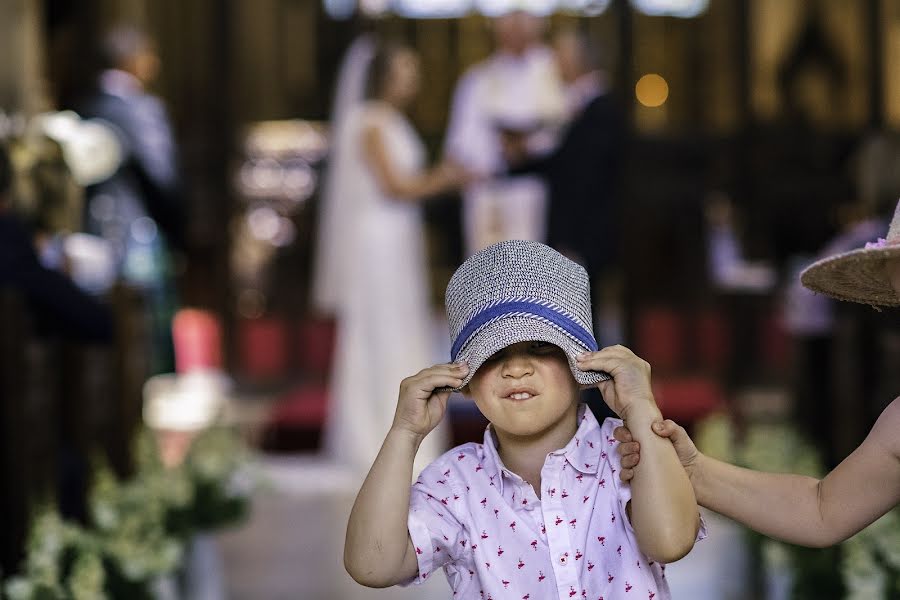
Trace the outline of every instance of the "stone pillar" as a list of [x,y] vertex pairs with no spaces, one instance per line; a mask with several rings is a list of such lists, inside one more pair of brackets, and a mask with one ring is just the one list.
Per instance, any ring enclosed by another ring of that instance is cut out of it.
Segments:
[[42,59],[41,4],[39,0],[4,0],[0,5],[0,55],[3,59],[0,63],[0,111],[30,115],[46,108],[42,72]]

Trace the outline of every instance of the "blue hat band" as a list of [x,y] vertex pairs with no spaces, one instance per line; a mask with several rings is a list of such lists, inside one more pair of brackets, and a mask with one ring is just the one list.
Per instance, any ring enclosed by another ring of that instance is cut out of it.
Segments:
[[460,351],[474,334],[486,324],[500,317],[510,315],[533,315],[553,324],[578,341],[589,350],[597,351],[599,347],[592,333],[566,314],[540,303],[529,301],[515,301],[496,304],[486,308],[475,314],[465,326],[455,340],[451,349],[451,356],[453,361],[457,360]]

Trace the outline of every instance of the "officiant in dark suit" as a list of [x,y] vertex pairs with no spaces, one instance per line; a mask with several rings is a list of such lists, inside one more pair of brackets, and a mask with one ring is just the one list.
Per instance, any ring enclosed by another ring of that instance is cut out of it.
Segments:
[[[521,137],[510,131],[501,131],[510,174],[534,173],[543,177],[548,187],[548,244],[583,265],[591,278],[595,309],[594,326],[598,342],[603,346],[624,342],[623,326],[622,279],[620,271],[620,247],[621,213],[618,196],[626,139],[625,116],[617,100],[608,88],[606,76],[602,68],[602,56],[596,44],[583,34],[570,29],[557,35],[553,43],[556,65],[565,84],[570,120],[553,152],[542,156],[528,156]],[[612,415],[597,390],[585,391],[585,400],[599,419]]]
[[549,190],[548,243],[560,252],[581,263],[592,278],[596,301],[599,305],[599,318],[595,322],[601,346],[621,342],[622,338],[618,303],[619,287],[619,231],[621,227],[618,193],[626,139],[625,116],[617,100],[608,88],[605,74],[601,67],[602,56],[595,43],[583,34],[573,30],[559,33],[554,40],[554,52],[558,70],[565,83],[571,118],[554,151],[544,156],[528,156],[520,139],[512,131],[503,134],[505,152],[511,174],[535,173],[544,177]]

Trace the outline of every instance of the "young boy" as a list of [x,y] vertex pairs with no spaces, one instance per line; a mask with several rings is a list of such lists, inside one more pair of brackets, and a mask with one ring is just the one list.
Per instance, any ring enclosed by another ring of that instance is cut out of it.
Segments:
[[[446,302],[453,338],[452,363],[434,366],[402,381],[394,422],[357,498],[349,519],[344,556],[345,566],[355,581],[373,588],[421,582],[442,566],[457,598],[536,600],[546,598],[668,598],[664,563],[677,560],[691,550],[700,526],[697,505],[690,484],[671,443],[652,434],[649,423],[661,418],[651,392],[649,366],[621,345],[598,351],[592,333],[588,278],[583,268],[541,243],[509,240],[489,247],[470,257],[456,272],[447,287]],[[483,444],[468,443],[450,451],[426,468],[410,490],[413,462],[419,443],[442,419],[451,389],[462,389],[490,421]],[[642,443],[642,467],[629,486],[620,482],[613,429],[623,421],[608,418],[601,426],[578,400],[581,386],[598,384],[608,405],[629,424]]]

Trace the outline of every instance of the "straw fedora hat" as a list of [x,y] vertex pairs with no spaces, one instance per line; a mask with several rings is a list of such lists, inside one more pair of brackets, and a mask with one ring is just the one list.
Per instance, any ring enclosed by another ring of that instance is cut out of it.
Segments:
[[810,290],[841,300],[863,303],[873,306],[900,306],[900,297],[892,285],[886,267],[890,259],[900,259],[900,203],[898,203],[886,237],[873,242],[867,243],[865,247],[819,260],[805,269],[800,275],[801,283]]
[[451,357],[452,361],[465,361],[470,369],[461,387],[465,386],[487,359],[500,350],[518,342],[529,341],[544,341],[557,346],[565,352],[573,377],[583,386],[593,386],[610,378],[608,373],[579,370],[577,366],[578,353],[599,350],[593,334],[589,280],[585,269],[546,245],[531,241],[509,240],[488,247],[469,257],[452,276],[446,291],[446,305],[452,340]]

